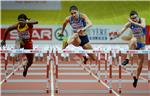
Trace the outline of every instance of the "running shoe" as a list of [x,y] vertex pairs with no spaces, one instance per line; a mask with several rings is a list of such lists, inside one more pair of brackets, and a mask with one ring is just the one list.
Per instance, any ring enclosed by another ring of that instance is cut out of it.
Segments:
[[65,49],[68,44],[67,41],[69,40],[66,38],[64,38],[62,44],[62,49]]
[[83,56],[83,60],[84,58],[83,63],[86,64],[87,64],[88,58],[85,56]]
[[129,63],[129,59],[125,59],[122,63],[123,66],[124,64],[124,66],[128,64]]
[[136,88],[138,80],[135,76],[133,76],[134,82],[133,83],[133,87]]

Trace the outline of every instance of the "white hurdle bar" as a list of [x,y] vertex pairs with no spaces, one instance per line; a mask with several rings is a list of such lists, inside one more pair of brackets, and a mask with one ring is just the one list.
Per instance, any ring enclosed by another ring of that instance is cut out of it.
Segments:
[[[46,50],[42,49],[44,50],[40,50],[28,49],[16,49],[12,50],[8,49],[3,49],[5,50],[0,50],[0,53],[37,53],[38,52],[47,53],[48,49]],[[67,53],[71,54],[78,53],[100,53],[98,52],[105,53],[109,53],[110,51],[111,50],[106,49],[108,50],[104,49],[106,50],[67,50],[63,49],[65,50],[57,50],[57,53]],[[121,53],[126,54],[150,54],[150,50],[124,50],[120,49],[119,51],[119,49],[115,51],[115,50],[112,49],[111,51],[116,53],[119,53],[121,50]],[[55,50],[56,52],[56,49]]]
[[[105,53],[109,53],[111,57],[113,51],[116,53],[121,54],[121,53],[128,54],[148,54],[148,74],[149,72],[148,77],[148,81],[150,84],[150,50],[125,50],[119,49],[121,50],[115,50],[115,51],[113,50],[107,50],[109,49],[105,50],[107,49],[103,50],[56,50],[55,48],[55,52],[49,52],[49,54],[52,53],[56,54],[54,55],[55,59],[54,62],[55,60],[56,72],[56,93],[58,93],[57,78],[58,80],[58,53],[70,53],[68,54],[83,53],[81,54],[86,53],[99,53],[99,52],[107,54]],[[0,50],[0,53],[4,53],[6,54],[5,59],[6,61],[7,59],[7,54],[10,53],[35,53],[40,51],[36,50],[31,49],[33,50],[29,50],[23,49],[24,50],[18,49],[10,50],[4,49],[6,50]],[[109,80],[110,84],[110,94],[111,92],[111,84],[112,72],[111,74],[112,69],[111,68],[112,68],[111,64],[113,63],[111,62],[110,63],[110,76],[109,74],[110,82]],[[121,73],[120,75],[121,71],[121,67],[120,69],[121,66],[119,65],[119,79],[121,79]],[[119,93],[121,93],[121,87],[119,84]],[[42,50],[43,53],[47,52],[49,50]],[[111,59],[113,58],[110,57],[110,61],[112,61]],[[119,63],[120,65],[120,62]],[[121,84],[121,81],[120,82]]]
[[[121,55],[122,53],[127,54],[150,54],[150,51],[150,50],[80,50],[81,51],[75,50],[77,51],[71,50],[61,50],[57,53],[63,53],[61,52],[66,53],[74,54],[79,53],[80,53],[84,54],[82,53],[105,53],[105,59],[106,57],[107,59],[107,55],[106,54],[109,53],[110,54],[109,59],[110,59],[109,62],[109,66],[110,68],[109,73],[109,77],[110,81],[109,79],[109,85],[110,87],[109,92],[112,93],[112,80],[111,82],[112,76],[112,55],[113,51],[114,51],[114,52],[119,54],[119,67],[118,65],[119,69],[119,81],[118,85],[119,83],[118,90],[118,91],[121,95],[122,91],[121,89],[122,87],[122,83],[121,85],[122,80],[121,71]],[[150,55],[149,56],[148,60],[150,61]],[[150,72],[150,69],[148,66],[149,69],[148,69]],[[98,78],[99,80],[99,76],[98,74]],[[148,83],[149,81],[150,79],[148,79]],[[101,62],[96,62],[99,63]],[[149,63],[150,63],[150,62],[147,64],[149,64],[150,65]],[[98,59],[99,61],[99,58]],[[99,67],[100,69],[100,66]]]
[[[8,57],[10,53],[15,54],[15,53],[19,54],[30,53],[34,53],[32,54],[36,53],[41,52],[41,50],[37,50],[29,49],[25,50],[27,49],[11,49],[13,48],[9,49],[5,48],[4,50],[0,50],[0,53],[4,53],[5,55],[5,76],[4,81],[3,79],[0,83],[2,85],[5,81],[6,83],[8,79],[13,75],[14,75],[14,74],[18,69],[19,71],[20,66],[21,68],[22,66],[20,63],[17,68],[14,68],[14,62],[15,64],[14,60],[14,56],[13,59],[13,71],[9,74],[8,75],[7,69],[8,61]],[[47,63],[46,78],[47,78],[46,82],[47,80],[46,85],[46,93],[49,93],[50,91],[50,86],[49,88],[50,84],[50,70],[51,60],[53,59],[51,55],[53,55],[50,53],[53,53],[52,50],[48,49],[50,50],[42,50],[42,53],[47,53]],[[4,90],[4,94],[5,92],[8,93],[18,92],[20,91],[12,90]],[[39,93],[37,92],[41,91],[39,92],[45,92],[42,90],[40,90],[36,92]],[[29,81],[33,82],[33,80],[26,80],[29,82],[31,82]],[[28,91],[32,92],[32,91],[28,90],[24,90],[27,91],[28,93]],[[33,93],[37,93],[35,92],[33,92]],[[41,82],[43,82],[42,80]]]

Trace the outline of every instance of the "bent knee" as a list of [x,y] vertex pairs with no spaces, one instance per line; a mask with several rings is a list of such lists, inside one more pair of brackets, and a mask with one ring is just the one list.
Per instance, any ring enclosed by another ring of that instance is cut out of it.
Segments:
[[96,61],[97,58],[96,57],[94,54],[88,54],[93,61]]
[[80,45],[80,42],[72,42],[73,45],[77,47],[81,46]]
[[129,41],[132,43],[136,43],[137,41],[137,39],[135,38],[133,38]]
[[75,38],[79,37],[78,33],[74,33],[73,36],[73,38]]
[[29,62],[27,63],[32,64],[33,63],[33,59],[31,59],[27,61]]

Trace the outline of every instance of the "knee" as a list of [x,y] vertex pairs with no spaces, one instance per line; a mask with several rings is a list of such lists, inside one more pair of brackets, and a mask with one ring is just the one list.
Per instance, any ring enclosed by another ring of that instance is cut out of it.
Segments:
[[139,60],[138,68],[142,69],[144,60],[142,59]]
[[96,57],[91,58],[94,60],[92,61],[96,61],[97,60]]
[[139,64],[138,67],[138,69],[142,69],[143,65],[144,64]]
[[91,59],[94,61],[98,60],[97,59],[95,55],[94,55],[90,57],[92,58]]
[[78,33],[74,33],[73,37],[76,38],[79,36]]
[[32,64],[33,62],[33,56],[33,55],[29,57],[31,58],[27,57],[29,58],[27,59],[29,64]]
[[143,55],[139,55],[139,57],[138,57],[140,61],[140,62],[144,62],[145,56]]
[[28,62],[30,64],[34,63],[33,62],[33,59],[29,59]]
[[133,38],[129,41],[133,43],[137,42],[137,39],[136,38]]
[[136,38],[132,38],[129,43],[129,47],[132,48],[136,48],[136,42],[137,42]]
[[77,47],[81,46],[80,45],[80,42],[72,42],[73,45]]
[[[140,59],[140,63],[143,63],[144,61],[144,59]],[[140,64],[141,66],[143,65],[141,64]]]

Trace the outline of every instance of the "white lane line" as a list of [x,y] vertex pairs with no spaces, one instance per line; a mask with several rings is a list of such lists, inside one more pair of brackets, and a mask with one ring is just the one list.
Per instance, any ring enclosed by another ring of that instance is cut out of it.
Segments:
[[13,73],[14,73],[23,65],[20,64],[17,68],[10,73],[7,77],[0,82],[0,85],[4,83],[5,81],[6,80],[10,78],[11,75],[12,77]]
[[[91,75],[97,79],[98,81],[98,78],[95,74],[90,72],[91,71],[87,68],[85,68],[87,72],[88,71],[90,73],[91,73]],[[105,83],[101,80],[100,81],[103,85],[109,89],[111,88]],[[115,90],[111,89],[113,93],[117,96],[120,96]],[[81,65],[83,68],[85,67],[81,64]]]
[[[132,73],[130,71],[126,70],[123,68],[122,68],[125,73],[127,73],[131,74]],[[143,80],[147,81],[149,80],[145,78],[140,75],[139,78],[141,78]],[[113,65],[115,67],[119,67],[114,65]],[[136,67],[136,69],[137,69],[137,68]],[[148,75],[148,74],[147,73],[147,75]],[[131,75],[131,76],[132,76],[133,75]]]
[[[80,61],[77,61],[78,65],[79,64],[84,68],[85,68],[85,69],[88,73],[92,73],[90,74],[98,80],[100,79],[92,72],[88,69],[89,68],[84,67],[84,65],[82,65]],[[105,83],[101,80],[100,81],[103,85],[109,89],[111,88]],[[111,89],[113,93],[117,96],[120,96],[115,90]]]
[[[35,66],[42,67],[46,67],[46,64],[38,64],[32,63],[34,64],[30,67],[37,67]],[[7,66],[10,67],[15,66],[11,63],[7,63],[9,64]],[[6,64],[1,64],[2,67],[6,66],[5,65]]]

